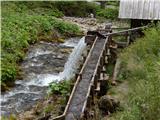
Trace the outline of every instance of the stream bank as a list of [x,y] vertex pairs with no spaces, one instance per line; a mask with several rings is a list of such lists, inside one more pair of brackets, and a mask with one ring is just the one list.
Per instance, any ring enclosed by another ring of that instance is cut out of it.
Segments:
[[[28,110],[34,106],[37,102],[42,100],[43,101],[45,96],[46,96],[48,90],[48,86],[52,81],[57,80],[66,79],[62,77],[68,76],[71,74],[73,74],[73,70],[71,71],[70,69],[70,73],[63,73],[65,65],[65,64],[69,58],[70,53],[72,52],[74,48],[78,45],[80,37],[77,37],[73,38],[67,39],[65,43],[54,43],[44,42],[42,41],[31,46],[28,51],[27,55],[21,65],[21,66],[23,73],[23,80],[16,80],[15,85],[10,91],[4,92],[2,93],[1,98],[1,110],[2,116],[8,116],[12,114],[17,114],[22,113],[27,110]],[[79,57],[76,58],[75,61],[79,61]],[[74,66],[78,63],[75,62]],[[75,68],[71,68],[74,69],[77,67],[73,67]],[[78,47],[79,49],[82,47]]]

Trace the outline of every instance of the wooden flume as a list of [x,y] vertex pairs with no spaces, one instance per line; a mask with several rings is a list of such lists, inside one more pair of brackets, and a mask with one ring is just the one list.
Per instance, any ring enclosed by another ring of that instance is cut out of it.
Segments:
[[[130,44],[130,36],[132,31],[135,31],[146,28],[146,26],[132,29],[125,30],[117,32],[112,32],[111,26],[110,24],[104,28],[106,28],[107,29],[103,29],[94,31],[88,31],[87,35],[85,37],[85,41],[88,46],[91,46],[91,48],[87,50],[87,56],[83,56],[83,64],[81,64],[79,68],[80,72],[75,75],[76,82],[75,80],[74,86],[72,85],[73,88],[67,103],[64,111],[62,115],[53,118],[53,120],[74,120],[87,118],[88,114],[88,112],[91,106],[94,105],[94,97],[98,95],[104,95],[106,92],[105,87],[107,84],[109,77],[106,73],[106,68],[109,61],[110,57],[112,52],[113,53],[114,49],[126,47]],[[126,42],[115,42],[112,40],[112,36],[120,36],[125,34]],[[114,81],[116,81],[117,72],[116,69],[119,68],[119,59],[114,61],[118,61],[118,62],[114,69],[113,76]],[[114,58],[117,59],[117,57]]]

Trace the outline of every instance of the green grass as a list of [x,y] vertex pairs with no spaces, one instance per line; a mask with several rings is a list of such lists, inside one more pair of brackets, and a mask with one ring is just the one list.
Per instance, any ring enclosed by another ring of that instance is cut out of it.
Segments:
[[[2,5],[2,18],[1,45],[1,76],[1,80],[2,90],[11,85],[10,83],[14,83],[14,81],[20,69],[19,69],[18,65],[23,59],[28,48],[30,44],[37,43],[35,42],[39,41],[38,36],[43,35],[45,39],[50,33],[53,34],[55,33],[51,31],[57,31],[62,35],[64,36],[68,34],[75,34],[80,33],[78,26],[65,22],[56,18],[57,16],[61,16],[59,11],[55,12],[55,8],[54,10],[39,5],[43,5],[44,4],[37,2],[33,2],[34,4],[29,3],[31,2],[4,2],[3,0]],[[50,41],[54,41],[56,40],[52,37]],[[56,15],[52,14],[56,13]]]
[[118,112],[114,117],[114,119],[123,120],[160,120],[160,103],[159,105],[160,97],[160,92],[159,94],[160,88],[160,37],[160,26],[158,25],[144,31],[145,35],[144,37],[137,40],[137,42],[136,42],[126,49],[123,52],[120,56],[122,60],[122,69],[120,74],[121,78],[121,79],[125,79],[128,80],[130,89],[128,95],[128,100],[126,101],[127,107],[126,106],[123,112]]
[[57,94],[64,95],[64,96],[69,93],[71,88],[70,89],[71,85],[71,80],[63,80],[63,81],[56,83],[58,82],[52,82],[49,86],[51,95],[52,94]]

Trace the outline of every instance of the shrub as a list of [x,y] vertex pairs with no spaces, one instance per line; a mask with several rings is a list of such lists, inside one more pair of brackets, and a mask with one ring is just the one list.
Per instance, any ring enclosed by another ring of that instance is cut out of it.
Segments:
[[115,8],[109,8],[97,10],[96,15],[100,17],[104,17],[104,18],[113,20],[118,18],[118,8],[117,7]]
[[83,1],[56,1],[58,2],[53,2],[53,3],[56,8],[64,13],[64,15],[69,16],[85,17],[89,15],[88,14],[92,13],[96,13],[96,10],[99,9],[99,6],[94,3]]
[[58,82],[52,82],[49,87],[50,87],[50,89],[51,93],[65,95],[68,93],[69,93],[70,89],[70,81],[69,80],[65,80],[63,81],[56,83]]

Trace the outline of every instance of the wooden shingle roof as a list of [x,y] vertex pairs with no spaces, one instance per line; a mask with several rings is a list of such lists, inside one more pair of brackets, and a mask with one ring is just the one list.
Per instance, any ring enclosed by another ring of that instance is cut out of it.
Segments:
[[132,19],[140,19],[155,20],[160,20],[160,0],[120,0],[119,18]]

